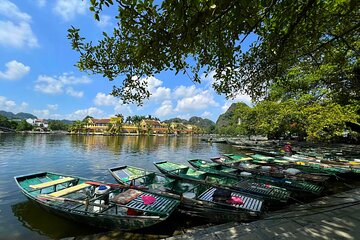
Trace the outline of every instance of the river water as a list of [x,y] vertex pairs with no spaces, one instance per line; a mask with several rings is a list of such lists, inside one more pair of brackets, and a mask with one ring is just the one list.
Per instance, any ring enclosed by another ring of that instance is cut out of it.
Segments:
[[[168,160],[184,164],[188,159],[195,158],[207,159],[225,153],[237,151],[229,145],[223,144],[211,144],[201,141],[199,137],[149,136],[86,136],[64,135],[42,135],[0,134],[0,239],[56,239],[90,234],[102,231],[97,229],[69,221],[49,214],[27,200],[16,185],[13,176],[45,171],[61,173],[89,178],[98,181],[115,182],[106,169],[121,165],[131,165],[157,171],[152,162]],[[157,234],[162,234],[161,229]]]

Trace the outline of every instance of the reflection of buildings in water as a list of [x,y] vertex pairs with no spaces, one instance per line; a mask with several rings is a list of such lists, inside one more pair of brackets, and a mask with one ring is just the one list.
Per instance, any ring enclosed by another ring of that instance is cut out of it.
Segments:
[[71,135],[71,139],[74,145],[85,149],[88,151],[92,151],[98,149],[106,149],[111,151],[115,153],[119,153],[123,144],[124,138],[121,136],[113,136],[91,135]]
[[99,150],[109,150],[117,155],[121,155],[122,153],[137,152],[151,152],[159,150],[168,151],[173,151],[177,150],[181,148],[186,149],[190,149],[194,147],[193,145],[199,140],[190,135],[186,136],[170,136],[166,135],[160,136],[116,136],[90,135],[71,135],[72,144],[77,147],[85,149],[88,152]]
[[128,152],[131,151],[138,151],[140,152],[153,151],[159,148],[159,146],[166,144],[168,136],[126,136],[124,141],[122,147],[123,150]]
[[[25,201],[12,205],[11,207],[13,214],[22,224],[26,228],[39,234],[47,237],[53,239],[58,239],[68,237],[78,236],[101,232],[100,230],[89,227],[80,223],[76,223],[49,213],[36,204],[30,201]],[[23,239],[29,239],[28,232],[23,234],[27,236]],[[39,236],[38,236],[33,239],[39,239]]]

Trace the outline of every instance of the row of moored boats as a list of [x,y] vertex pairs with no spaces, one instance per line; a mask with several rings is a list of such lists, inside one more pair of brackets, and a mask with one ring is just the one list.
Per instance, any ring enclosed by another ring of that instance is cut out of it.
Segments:
[[134,230],[149,227],[165,220],[175,211],[179,211],[188,215],[198,217],[210,222],[251,221],[261,218],[266,211],[281,208],[295,202],[309,201],[317,197],[329,194],[329,185],[340,179],[356,177],[360,175],[360,162],[323,162],[298,156],[277,158],[258,154],[248,156],[244,155],[225,154],[220,157],[215,157],[209,160],[193,159],[186,165],[168,161],[156,162],[155,165],[160,172],[155,172],[131,166],[120,166],[108,169],[118,183],[109,183],[95,182],[90,179],[47,172],[44,172],[14,177],[21,190],[30,200],[34,201],[47,210],[64,217],[94,226],[111,229]]

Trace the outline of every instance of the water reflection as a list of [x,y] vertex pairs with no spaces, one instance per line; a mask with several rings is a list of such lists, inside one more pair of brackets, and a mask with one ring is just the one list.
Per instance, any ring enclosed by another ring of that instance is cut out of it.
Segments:
[[[101,230],[78,223],[73,222],[49,213],[44,210],[36,204],[30,201],[25,201],[12,205],[11,208],[14,216],[21,222],[23,226],[32,231],[34,231],[41,235],[54,239],[58,239],[62,238],[95,233],[101,232]],[[36,239],[40,238],[37,235]]]
[[[234,152],[233,148],[229,145],[221,144],[209,144],[201,141],[198,137],[150,136],[87,136],[65,135],[32,135],[10,134],[0,134],[0,239],[43,239],[82,235],[91,233],[93,229],[87,226],[83,227],[48,213],[28,201],[24,202],[25,198],[16,185],[13,179],[14,176],[45,171],[64,173],[71,175],[85,177],[97,181],[115,182],[106,169],[120,165],[131,165],[157,171],[152,162],[168,160],[184,164],[190,158],[201,158],[208,159],[221,153]],[[170,223],[174,223],[173,229],[188,220],[176,218]],[[171,232],[169,227],[162,227],[159,233]]]
[[120,154],[122,152],[134,151],[135,152],[151,152],[155,151],[159,149],[167,148],[173,150],[180,148],[178,147],[184,148],[191,149],[195,146],[194,143],[198,143],[200,140],[199,138],[185,137],[163,136],[99,136],[93,135],[89,136],[81,135],[71,135],[71,142],[73,146],[78,148],[82,148],[88,151],[92,151],[96,149],[102,149],[106,148],[116,154]]

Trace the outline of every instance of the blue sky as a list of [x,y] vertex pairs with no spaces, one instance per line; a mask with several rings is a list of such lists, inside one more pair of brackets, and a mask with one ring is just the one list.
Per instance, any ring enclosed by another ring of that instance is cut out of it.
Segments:
[[211,86],[213,79],[211,73],[208,77],[202,76],[202,84],[195,84],[185,75],[180,74],[176,75],[172,72],[164,72],[158,75],[149,77],[143,80],[148,81],[152,95],[149,100],[145,100],[144,105],[140,107],[133,105],[124,105],[120,100],[109,95],[115,82],[121,82],[121,77],[112,83],[104,78],[79,71],[74,65],[78,59],[79,54],[71,49],[70,42],[67,38],[67,29],[71,26],[81,29],[81,33],[89,40],[95,41],[100,37],[102,31],[111,32],[116,22],[111,9],[107,9],[101,16],[101,22],[95,22],[92,14],[88,9],[88,2],[77,0],[20,0],[16,1],[0,0],[0,110],[10,111],[15,113],[22,112],[32,113],[39,118],[81,120],[88,115],[98,118],[106,118],[121,112],[124,116],[135,115],[149,115],[156,116],[163,120],[176,117],[187,119],[194,115],[210,119],[214,121],[234,102],[243,101],[250,105],[250,97],[241,94],[232,100],[226,100],[224,96],[216,94]]

